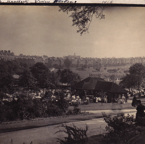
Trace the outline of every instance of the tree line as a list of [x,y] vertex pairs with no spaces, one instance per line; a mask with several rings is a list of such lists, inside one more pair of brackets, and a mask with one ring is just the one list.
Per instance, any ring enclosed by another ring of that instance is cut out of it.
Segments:
[[[37,89],[50,88],[54,88],[57,86],[58,82],[65,83],[66,83],[69,85],[71,85],[79,81],[80,81],[80,76],[69,69],[65,69],[61,70],[60,68],[57,72],[51,72],[48,67],[44,64],[39,62],[32,65],[28,65],[28,64],[24,62],[12,61],[5,61],[1,60],[0,63],[0,91],[6,93],[12,94],[13,93],[16,86],[18,87],[22,87],[35,90]],[[18,77],[19,78],[15,78],[14,75],[17,75]]]
[[[33,65],[27,65],[24,61],[23,63],[19,63],[15,61],[2,61],[1,59],[0,64],[0,122],[10,121],[17,120],[30,119],[40,117],[58,116],[60,115],[67,114],[67,110],[69,105],[68,101],[64,99],[65,95],[66,94],[62,91],[58,92],[55,92],[55,94],[57,101],[52,99],[51,100],[52,92],[48,90],[48,91],[41,96],[41,99],[34,99],[30,96],[23,93],[18,93],[18,95],[14,96],[16,91],[17,92],[21,91],[22,90],[18,88],[23,88],[37,92],[41,89],[47,88],[48,89],[53,89],[57,88],[58,84],[58,81],[62,83],[67,83],[67,85],[72,85],[77,82],[80,81],[80,76],[77,74],[68,69],[64,69],[62,70],[60,69],[56,72],[51,72],[48,67],[44,64],[39,62]],[[3,98],[7,97],[6,93],[7,94],[12,94],[13,96],[11,101],[3,101]],[[19,76],[18,79],[14,78],[14,74]]]

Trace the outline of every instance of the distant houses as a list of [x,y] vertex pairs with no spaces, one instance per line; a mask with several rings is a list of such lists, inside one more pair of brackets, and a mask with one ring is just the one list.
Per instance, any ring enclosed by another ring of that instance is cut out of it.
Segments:
[[6,60],[5,61],[18,59],[30,61],[34,63],[40,62],[44,63],[49,67],[63,68],[64,66],[64,62],[66,58],[70,60],[71,62],[71,67],[77,67],[75,68],[82,67],[93,67],[95,68],[99,66],[100,65],[104,67],[109,66],[118,66],[122,65],[123,66],[129,64],[131,65],[136,63],[140,63],[145,64],[145,57],[140,57],[122,58],[95,58],[85,57],[78,56],[74,54],[75,55],[70,55],[62,57],[49,57],[45,55],[41,56],[31,55],[33,56],[27,55],[22,55],[24,54],[16,55],[12,52],[9,50],[0,50],[0,59]]

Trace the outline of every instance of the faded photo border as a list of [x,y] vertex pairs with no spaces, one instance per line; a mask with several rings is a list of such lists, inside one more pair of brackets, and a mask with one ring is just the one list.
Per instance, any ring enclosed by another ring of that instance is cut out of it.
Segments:
[[33,4],[38,5],[42,5],[40,4],[47,5],[59,5],[66,4],[64,5],[71,4],[71,5],[78,4],[101,4],[105,5],[103,4],[108,5],[132,5],[130,6],[134,5],[138,6],[139,5],[145,5],[145,0],[0,0],[0,5],[6,4],[17,5],[24,5],[22,4],[29,5]]
[[[26,6],[42,6],[41,9],[44,6],[53,6],[57,5],[55,6],[62,5],[93,5],[91,6],[96,5],[103,5],[107,6],[107,5],[111,7],[112,5],[112,7],[118,6],[131,7],[135,6],[136,7],[144,7],[145,5],[145,0],[0,0],[0,5],[7,5],[5,6],[12,5],[16,5],[16,7],[21,5]],[[48,132],[46,133],[50,133],[52,132],[46,129]],[[25,32],[24,34],[23,37],[27,36]],[[74,39],[77,39],[75,36]],[[29,10],[32,8],[30,7],[29,7],[30,9]],[[21,16],[20,19],[22,19]],[[57,30],[59,29],[58,27]],[[32,11],[31,12],[32,14]],[[52,17],[53,19],[53,16]],[[37,28],[37,25],[36,26]],[[66,32],[67,34],[67,31]]]

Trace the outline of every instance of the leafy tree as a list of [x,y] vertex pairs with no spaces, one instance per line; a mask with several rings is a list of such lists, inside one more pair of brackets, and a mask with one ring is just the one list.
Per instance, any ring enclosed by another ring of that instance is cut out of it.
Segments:
[[145,66],[144,65],[140,63],[137,63],[133,65],[129,68],[129,73],[132,74],[136,74],[134,75],[141,76],[139,75],[144,76],[145,74]]
[[96,62],[94,65],[94,68],[98,71],[100,71],[101,67],[101,63]]
[[135,80],[136,76],[135,78],[134,75],[127,74],[127,75],[121,78],[121,80],[120,85],[127,88],[134,88],[136,85],[136,78]]
[[0,88],[2,92],[7,93],[11,93],[13,90],[14,79],[12,75],[13,72],[12,71],[11,65],[7,63],[10,63],[2,60],[0,62]]
[[58,97],[59,96],[57,103],[56,101],[56,105],[63,111],[61,112],[66,112],[67,108],[68,110],[69,105],[68,101],[67,101],[64,99],[65,95],[66,94],[62,91],[58,93]]
[[105,17],[103,13],[104,7],[102,6],[82,6],[72,5],[69,5],[65,6],[60,6],[60,11],[66,12],[68,15],[69,11],[71,13],[70,16],[72,19],[72,23],[73,23],[72,25],[77,27],[79,29],[76,31],[82,35],[84,32],[88,32],[89,27],[93,17],[94,16],[101,19],[105,18]]
[[37,81],[36,80],[28,69],[25,69],[19,79],[19,84],[20,86],[30,88],[34,88],[36,85]]
[[0,64],[0,75],[3,75],[9,72],[8,69],[7,64],[6,66],[5,62],[1,61]]
[[62,70],[60,78],[60,82],[70,84],[71,85],[78,82],[79,80],[80,82],[80,76],[78,74],[74,73],[70,70],[69,69],[66,69]]
[[49,78],[50,76],[50,80],[51,84],[50,87],[52,88],[56,88],[57,85],[60,79],[61,73],[62,72],[59,68],[57,71],[58,72],[51,72]]
[[31,71],[34,77],[36,78],[38,87],[43,88],[49,87],[50,85],[50,79],[49,75],[50,77],[50,72],[48,68],[42,63],[39,62],[37,63],[31,67]]
[[124,78],[123,76],[121,83],[120,81],[120,85],[124,86],[125,87],[130,88],[135,87],[133,88],[138,88],[138,90],[139,90],[143,83],[145,79],[145,66],[139,63],[137,63],[133,65],[129,68],[129,74],[127,74]]
[[0,75],[0,87],[2,91],[2,92],[7,93],[12,93],[13,91],[14,78],[13,77],[11,74],[6,73],[2,75]]
[[51,86],[49,87],[53,88],[57,88],[56,87],[59,81],[61,73],[61,72],[60,68],[59,70],[57,70],[56,74],[55,72],[51,72],[50,74],[50,78]]
[[111,82],[112,80],[114,82],[116,77],[114,76],[116,75],[110,75]]
[[130,76],[131,74],[134,78],[135,79],[137,88],[139,89],[145,77],[145,66],[140,63],[135,63],[137,64],[132,65],[129,70]]
[[67,57],[64,61],[64,64],[67,69],[70,68],[70,67],[72,63],[73,62],[69,59]]
[[58,69],[56,73],[57,73],[58,77],[60,76],[62,71],[59,69]]

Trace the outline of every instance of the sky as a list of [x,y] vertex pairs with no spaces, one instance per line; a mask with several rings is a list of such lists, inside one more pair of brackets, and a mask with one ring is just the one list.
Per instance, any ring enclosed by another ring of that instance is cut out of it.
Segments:
[[59,12],[59,6],[4,6],[0,5],[0,50],[11,50],[16,55],[22,54],[27,55],[37,55],[39,56],[46,55],[49,57],[61,57],[75,54],[84,57],[102,58],[106,57],[109,58],[114,57],[118,58],[123,57],[141,57],[145,56],[145,7],[106,7],[104,11],[105,19],[97,19],[94,16],[89,29],[89,33],[86,33],[81,36],[77,31],[77,27],[72,26],[72,20],[68,13]]

